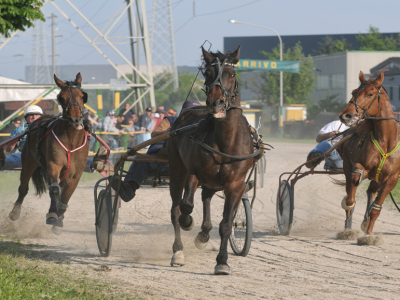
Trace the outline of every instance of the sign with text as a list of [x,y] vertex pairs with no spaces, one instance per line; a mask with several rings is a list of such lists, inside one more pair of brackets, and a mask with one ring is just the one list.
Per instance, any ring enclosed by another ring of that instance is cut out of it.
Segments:
[[110,90],[117,91],[122,91],[127,90],[127,81],[124,79],[110,79]]
[[264,60],[256,60],[244,59],[240,59],[235,68],[238,70],[255,70],[274,71],[278,71],[295,73],[299,73],[300,69],[300,61],[286,61]]

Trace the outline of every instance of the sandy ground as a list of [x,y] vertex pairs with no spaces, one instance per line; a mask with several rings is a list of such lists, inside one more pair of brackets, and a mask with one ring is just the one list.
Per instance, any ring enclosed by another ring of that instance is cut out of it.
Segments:
[[[78,271],[88,272],[95,278],[118,283],[123,288],[151,299],[228,299],[232,298],[243,299],[340,299],[398,299],[400,295],[400,240],[399,215],[390,202],[386,202],[374,230],[374,235],[381,235],[384,244],[377,246],[358,246],[356,240],[339,241],[335,236],[344,227],[344,210],[339,206],[344,194],[344,188],[334,185],[328,176],[314,175],[301,180],[296,186],[295,197],[294,224],[290,236],[277,235],[275,205],[279,174],[290,171],[305,161],[306,155],[313,145],[303,144],[275,143],[275,149],[267,153],[267,171],[264,182],[264,188],[257,190],[258,195],[253,208],[253,236],[251,248],[247,257],[235,257],[231,250],[228,262],[233,272],[231,276],[214,276],[213,272],[219,244],[218,225],[221,219],[223,202],[215,196],[212,205],[212,218],[214,227],[211,233],[211,240],[205,250],[196,250],[193,241],[200,228],[202,213],[200,192],[196,192],[194,216],[197,226],[190,232],[183,232],[184,251],[186,264],[182,267],[170,267],[170,260],[172,253],[173,231],[170,221],[170,199],[168,189],[140,189],[135,199],[129,203],[122,203],[117,231],[114,235],[111,255],[107,258],[99,257],[94,228],[93,182],[81,184],[75,192],[66,215],[64,233],[59,236],[52,234],[49,227],[44,224],[49,202],[48,194],[39,199],[30,192],[25,201],[21,219],[13,223],[6,218],[18,193],[1,200],[0,235],[19,237],[23,243],[41,244],[40,251],[45,254],[42,259],[68,263]],[[365,194],[366,184],[359,189],[353,224],[353,228],[358,229],[365,209],[366,198]],[[95,271],[104,263],[112,270],[108,272]]]

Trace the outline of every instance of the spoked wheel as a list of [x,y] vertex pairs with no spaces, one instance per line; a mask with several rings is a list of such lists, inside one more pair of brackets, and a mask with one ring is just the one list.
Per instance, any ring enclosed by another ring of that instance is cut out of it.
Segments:
[[95,225],[96,229],[96,235],[97,243],[100,254],[104,257],[108,257],[111,251],[112,241],[113,228],[113,224],[112,217],[113,219],[112,208],[112,204],[111,197],[110,193],[106,193],[104,188],[95,199],[95,203],[96,221]]
[[110,189],[111,191],[112,207],[112,211],[116,213],[113,214],[113,233],[116,231],[118,222],[119,213],[120,201],[121,201],[118,196],[116,199],[116,192],[114,189]]
[[246,198],[242,198],[234,217],[232,232],[229,238],[230,244],[234,253],[240,256],[246,256],[250,250],[252,235],[252,215],[250,201]]
[[[293,214],[294,204],[292,192],[290,184],[286,180],[282,180],[277,195],[276,207],[277,223],[279,231],[283,235],[288,235],[291,229],[293,220]],[[281,199],[280,197],[281,194]]]

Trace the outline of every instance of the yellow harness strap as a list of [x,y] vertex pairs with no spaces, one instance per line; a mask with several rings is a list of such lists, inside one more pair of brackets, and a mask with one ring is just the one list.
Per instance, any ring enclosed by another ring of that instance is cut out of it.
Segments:
[[375,139],[373,133],[373,131],[371,131],[370,134],[372,141],[375,145],[381,154],[382,155],[382,159],[379,165],[376,176],[376,182],[379,182],[379,176],[385,162],[386,158],[393,154],[398,150],[400,146],[400,142],[398,143],[394,149],[390,152],[386,154],[384,152],[381,148],[378,143]]

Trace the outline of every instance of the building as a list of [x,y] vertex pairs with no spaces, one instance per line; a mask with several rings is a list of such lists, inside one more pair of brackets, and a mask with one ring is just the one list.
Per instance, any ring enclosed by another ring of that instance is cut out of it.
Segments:
[[[381,63],[394,56],[400,56],[400,51],[347,51],[333,54],[317,56],[313,57],[315,69],[316,69],[315,74],[317,77],[317,81],[313,93],[308,97],[317,101],[326,97],[328,93],[331,95],[336,94],[338,95],[337,99],[343,102],[347,102],[351,97],[351,92],[359,86],[359,74],[361,70],[366,75],[366,79],[370,77],[370,72],[378,70],[382,66],[388,66]],[[385,79],[384,84],[385,85],[388,79]]]

